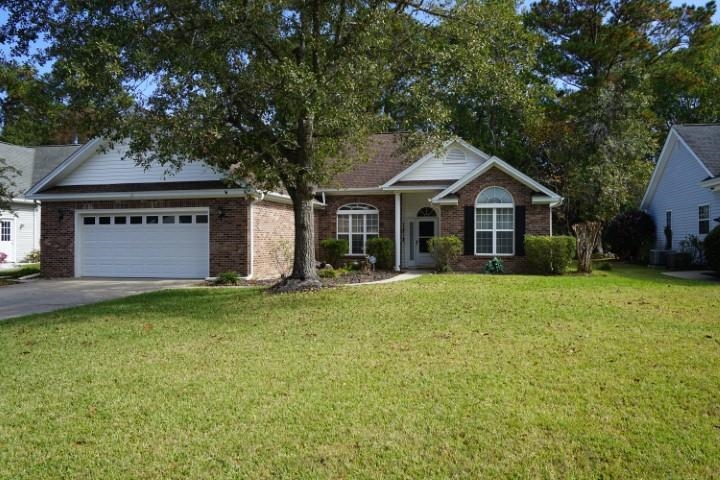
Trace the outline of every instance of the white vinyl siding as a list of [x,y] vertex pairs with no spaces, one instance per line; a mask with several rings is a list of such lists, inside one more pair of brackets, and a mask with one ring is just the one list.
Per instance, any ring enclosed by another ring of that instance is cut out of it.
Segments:
[[691,235],[699,236],[702,241],[704,234],[699,234],[699,206],[708,205],[710,213],[709,231],[719,224],[712,220],[713,212],[720,212],[720,192],[701,187],[699,183],[707,178],[708,174],[682,143],[677,142],[670,153],[668,160],[654,193],[648,202],[648,212],[654,220],[656,225],[656,248],[665,249],[665,238],[666,212],[672,211],[672,249],[679,249],[679,243]]
[[158,165],[152,167],[146,170],[141,166],[137,166],[133,160],[122,158],[128,148],[117,144],[114,149],[105,151],[99,150],[88,159],[59,181],[56,185],[93,185],[139,183],[154,183],[166,181],[174,182],[189,181],[210,181],[222,179],[222,175],[215,172],[205,164],[200,162],[187,163],[179,172],[171,172],[166,174],[166,168]]
[[5,262],[22,262],[28,254],[35,250],[39,249],[39,227],[40,207],[32,205],[15,203],[13,206],[14,212],[0,212],[0,216],[10,225],[10,241],[2,244],[0,250],[9,255]]
[[[421,181],[445,179],[459,179],[467,174],[482,164],[486,160],[478,155],[458,145],[449,147],[447,152],[441,152],[402,178],[402,181]],[[461,154],[464,153],[465,157],[464,161],[461,161]],[[445,155],[450,154],[450,159]]]

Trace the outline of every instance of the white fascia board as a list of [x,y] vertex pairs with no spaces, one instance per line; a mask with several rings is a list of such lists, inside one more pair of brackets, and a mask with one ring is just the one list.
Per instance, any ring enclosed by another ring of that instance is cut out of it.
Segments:
[[459,197],[452,195],[454,196],[447,196],[441,199],[430,199],[430,203],[433,205],[442,206],[457,206],[459,202]]
[[42,194],[42,193],[30,195],[28,197],[35,200],[58,201],[106,200],[139,200],[162,199],[206,198],[240,198],[248,196],[247,190],[243,189],[205,189],[201,190],[173,190],[138,192],[103,192]]
[[34,200],[32,200],[25,198],[12,198],[10,203],[14,203],[24,205],[32,205],[36,203]]
[[558,202],[562,197],[537,182],[497,157],[493,156],[483,164],[467,174],[452,185],[434,197],[431,201],[434,203],[449,194],[457,192],[471,181],[478,177],[494,166],[521,183],[532,189],[552,198]]
[[33,199],[35,194],[48,186],[53,182],[62,177],[63,174],[71,171],[74,165],[85,160],[97,150],[102,140],[101,138],[95,138],[79,148],[32,187],[26,194],[26,196]]
[[720,177],[714,177],[709,179],[708,179],[701,182],[699,184],[701,187],[708,188],[714,191],[716,187],[720,186]]
[[431,191],[435,190],[437,191],[441,191],[448,187],[444,185],[409,185],[405,186],[392,186],[387,188],[383,188],[384,191],[389,193],[400,192],[423,191]]
[[324,193],[329,196],[336,195],[350,195],[354,194],[373,195],[383,195],[389,193],[383,190],[379,187],[374,188],[324,188],[316,189],[317,193]]

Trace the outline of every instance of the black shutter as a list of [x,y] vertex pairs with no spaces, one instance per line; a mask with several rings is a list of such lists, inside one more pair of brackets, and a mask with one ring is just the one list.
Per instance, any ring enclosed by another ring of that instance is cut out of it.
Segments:
[[525,250],[524,239],[526,227],[526,206],[515,206],[515,255],[520,256],[525,256]]
[[464,255],[474,255],[475,248],[474,241],[474,231],[475,227],[474,223],[475,209],[473,206],[464,206]]

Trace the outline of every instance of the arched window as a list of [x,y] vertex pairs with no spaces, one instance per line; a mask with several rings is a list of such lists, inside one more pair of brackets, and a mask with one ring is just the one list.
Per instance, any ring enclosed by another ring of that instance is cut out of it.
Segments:
[[476,200],[475,211],[475,255],[514,255],[514,203],[511,194],[506,190],[500,187],[489,187],[481,191]]
[[417,213],[416,217],[435,217],[437,216],[436,212],[433,208],[429,207],[422,207]]
[[347,240],[349,244],[349,255],[362,255],[366,253],[366,243],[368,238],[375,238],[379,236],[379,212],[374,206],[366,204],[356,203],[352,203],[340,207],[337,212],[337,238],[341,240]]

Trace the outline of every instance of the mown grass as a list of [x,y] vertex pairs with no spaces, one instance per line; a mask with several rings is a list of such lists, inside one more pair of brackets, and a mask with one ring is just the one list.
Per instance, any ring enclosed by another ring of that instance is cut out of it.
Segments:
[[720,289],[717,285],[674,280],[645,269],[615,266],[612,272],[563,277],[431,275],[406,283],[329,290],[317,293],[270,296],[257,289],[202,289],[164,292],[0,323],[0,477],[5,478],[478,478],[714,478],[720,471]]

